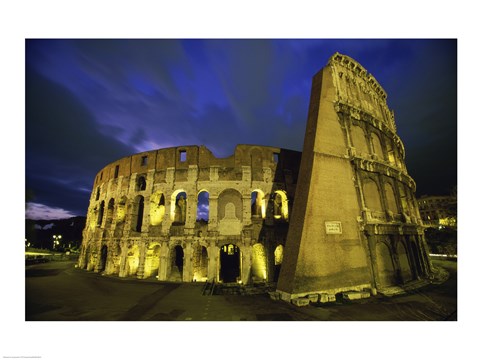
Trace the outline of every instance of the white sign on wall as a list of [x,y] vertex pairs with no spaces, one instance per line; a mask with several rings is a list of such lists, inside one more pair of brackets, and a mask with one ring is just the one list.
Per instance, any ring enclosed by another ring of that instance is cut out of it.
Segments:
[[341,222],[339,221],[327,221],[325,222],[326,234],[342,234],[342,229]]

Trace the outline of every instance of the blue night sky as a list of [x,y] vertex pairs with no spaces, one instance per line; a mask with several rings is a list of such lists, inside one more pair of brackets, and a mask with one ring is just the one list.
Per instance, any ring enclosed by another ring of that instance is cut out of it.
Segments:
[[398,133],[405,145],[407,169],[417,183],[417,196],[448,194],[457,183],[457,40],[313,40],[173,40],[47,40],[33,39],[25,41],[26,59],[26,188],[33,196],[27,210],[27,217],[43,219],[85,215],[95,175],[104,166],[122,157],[143,151],[182,145],[206,145],[218,157],[232,155],[236,144],[258,144],[302,151],[312,77],[336,51],[351,56],[371,72],[388,94],[387,103],[395,112]]

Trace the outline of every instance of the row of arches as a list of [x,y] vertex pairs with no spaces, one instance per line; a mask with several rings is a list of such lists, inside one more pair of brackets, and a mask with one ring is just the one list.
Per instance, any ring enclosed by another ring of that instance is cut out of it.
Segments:
[[392,140],[383,136],[379,136],[376,131],[366,132],[361,126],[352,124],[350,127],[350,136],[352,144],[355,148],[357,156],[364,157],[370,157],[370,155],[374,155],[379,159],[401,168],[403,167],[403,163],[394,143]]
[[375,251],[377,274],[377,285],[381,288],[405,283],[421,276],[425,273],[422,263],[419,250],[415,241],[410,241],[405,243],[401,241],[397,242],[396,246],[389,241],[385,240],[377,243]]
[[[87,247],[83,255],[83,268],[109,274],[117,274],[124,277],[156,278],[161,280],[174,281],[193,281],[200,282],[209,280],[209,267],[211,267],[211,255],[219,260],[216,271],[215,279],[225,283],[241,282],[242,264],[242,251],[237,245],[230,243],[215,248],[216,254],[210,254],[205,246],[198,244],[192,245],[190,260],[187,264],[185,248],[179,244],[169,247],[166,255],[162,256],[161,245],[156,243],[148,247],[142,257],[139,245],[131,245],[122,255],[120,246],[103,244],[99,252],[99,256],[94,256],[95,251],[92,246]],[[251,247],[251,265],[249,270],[251,281],[256,282],[277,281],[283,258],[283,245],[277,245],[273,253],[274,266],[273,273],[269,275],[268,256],[263,244],[257,243]],[[164,274],[160,275],[163,268]]]
[[[150,225],[155,226],[160,225],[165,218],[167,206],[170,206],[169,213],[172,224],[185,224],[187,218],[188,206],[188,201],[187,192],[182,189],[178,189],[171,194],[169,204],[166,200],[165,194],[161,192],[155,192],[150,197],[149,211],[150,219]],[[267,212],[272,213],[274,219],[287,221],[289,212],[287,195],[285,191],[281,190],[276,190],[267,198],[262,190],[257,189],[251,192],[251,217],[265,219]],[[96,219],[91,224],[102,228],[105,224],[110,225],[114,220],[117,224],[124,222],[127,211],[127,199],[124,195],[117,205],[115,214],[115,199],[111,197],[106,207],[104,199],[99,203],[98,208],[94,208],[92,215],[96,215]],[[142,230],[145,207],[145,197],[142,195],[137,195],[130,204],[131,207],[130,212],[132,217],[131,226],[132,230],[139,232]],[[210,218],[210,195],[208,191],[203,189],[197,193],[196,204],[196,222],[208,222]],[[219,198],[224,197],[235,207],[234,212],[239,212],[235,217],[241,219],[242,215],[241,210],[243,207],[241,194],[237,191],[233,189],[226,189],[220,194]],[[219,207],[219,215],[222,219],[225,215],[225,210],[223,206]]]

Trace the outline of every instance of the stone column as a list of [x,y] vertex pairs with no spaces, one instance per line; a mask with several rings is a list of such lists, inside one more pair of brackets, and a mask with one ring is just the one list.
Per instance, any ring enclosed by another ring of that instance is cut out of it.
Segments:
[[185,244],[184,253],[184,257],[183,272],[182,281],[185,282],[191,282],[193,278],[192,263],[192,258],[193,254],[192,249],[193,251],[192,246],[190,242],[189,242]]
[[245,247],[241,247],[241,278],[242,284],[248,284],[250,280],[251,276],[250,275],[251,271],[252,259],[252,249],[249,245]]
[[144,277],[145,262],[146,252],[145,239],[141,238],[139,246],[139,264],[136,275],[137,279],[143,279]]
[[243,220],[243,226],[247,226],[251,224],[251,216],[252,218],[251,211],[251,194],[245,195],[244,193],[242,197],[243,209],[243,214],[242,212]]
[[123,241],[120,245],[121,249],[120,260],[119,273],[119,277],[125,277],[126,275],[126,265],[128,249],[128,244],[124,242]]
[[219,255],[219,251],[218,247],[216,247],[214,243],[211,243],[209,247],[207,248],[208,258],[208,270],[207,274],[208,278],[209,281],[213,280],[218,281],[218,277],[217,264]]
[[208,230],[210,231],[214,231],[217,229],[218,221],[218,196],[214,196],[210,195],[209,198],[209,213]]
[[163,281],[167,280],[167,267],[169,259],[168,258],[168,248],[167,244],[163,243],[162,245],[161,243],[160,254],[159,264],[158,279],[159,281]]

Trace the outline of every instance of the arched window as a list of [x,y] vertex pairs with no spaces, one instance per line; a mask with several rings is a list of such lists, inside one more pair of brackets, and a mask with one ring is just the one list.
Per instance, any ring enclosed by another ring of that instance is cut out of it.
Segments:
[[209,217],[209,193],[205,190],[203,190],[199,192],[197,200],[197,215],[196,220],[199,221],[207,221],[208,223]]
[[273,206],[274,218],[278,220],[282,219],[283,220],[288,220],[288,201],[287,196],[285,192],[280,190],[276,190],[278,191],[275,191],[272,198],[273,202]]
[[114,202],[115,202],[113,198],[111,198],[108,204],[107,209],[107,214],[106,223],[109,224],[112,222],[113,218],[114,206]]
[[397,204],[395,198],[395,194],[392,186],[390,183],[386,183],[385,186],[385,193],[387,204],[388,210],[392,211],[395,215],[396,214],[398,213],[398,209]]
[[143,221],[144,205],[144,197],[142,196],[137,196],[135,199],[132,217],[132,230],[133,230],[137,232],[141,232],[142,230]]
[[144,191],[146,188],[146,180],[144,176],[139,176],[137,180],[136,190],[139,191]]
[[380,139],[376,133],[372,133],[372,137],[373,153],[377,155],[378,159],[383,160],[384,160],[384,155]]
[[103,200],[100,205],[99,212],[98,211],[97,226],[100,227],[101,227],[103,219],[105,203]]
[[364,131],[360,126],[352,125],[351,128],[351,137],[353,144],[354,148],[355,146],[357,156],[361,156],[366,157],[369,153]]
[[265,207],[264,198],[264,193],[260,190],[256,190],[251,193],[251,212],[252,218],[265,218],[266,211]]
[[152,226],[160,225],[163,220],[163,219],[165,212],[165,198],[163,194],[159,192],[152,194],[150,204],[150,222]]
[[366,179],[364,182],[363,187],[364,194],[366,205],[367,208],[373,211],[383,211],[382,204],[381,206],[380,194],[376,182],[370,179]]
[[186,219],[187,205],[187,193],[183,190],[177,190],[172,194],[171,203],[171,219],[174,223],[179,224],[185,224]]

